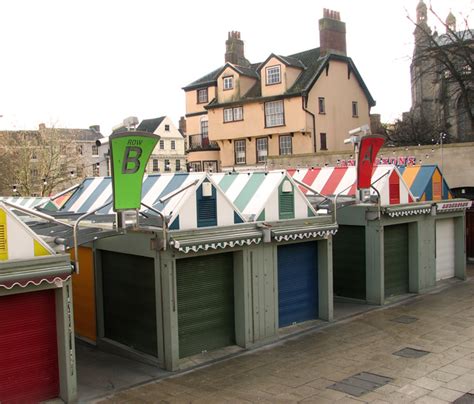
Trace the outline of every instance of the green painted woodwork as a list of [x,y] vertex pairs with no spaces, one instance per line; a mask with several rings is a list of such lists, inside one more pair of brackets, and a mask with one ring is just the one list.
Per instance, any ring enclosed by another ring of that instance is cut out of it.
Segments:
[[408,224],[397,224],[399,225],[384,226],[384,280],[385,298],[392,296],[403,294],[408,292],[409,288],[409,259],[408,236]]
[[294,210],[294,188],[292,184],[292,192],[282,192],[282,188],[285,181],[283,181],[280,185],[278,189],[279,199],[279,219],[294,219],[295,215]]
[[238,176],[239,175],[230,174],[226,174],[221,180],[218,185],[219,185],[223,192],[226,192]]
[[224,253],[192,258],[177,259],[176,264],[178,318],[179,358],[181,358],[230,345],[235,344],[234,301],[233,253]]
[[366,276],[365,227],[361,226],[340,226],[338,231],[333,238],[333,263],[334,285],[334,294],[338,296],[346,297],[366,300]]
[[157,357],[157,335],[155,290],[154,259],[145,257],[101,250],[102,264],[103,305],[104,317],[104,336],[141,352]]
[[257,221],[264,221],[265,219],[265,209],[263,209],[259,216],[258,215]]

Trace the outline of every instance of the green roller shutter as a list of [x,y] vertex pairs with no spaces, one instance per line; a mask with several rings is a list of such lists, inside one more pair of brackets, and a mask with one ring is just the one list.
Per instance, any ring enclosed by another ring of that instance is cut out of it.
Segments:
[[141,352],[157,357],[157,335],[154,266],[154,260],[151,258],[107,251],[101,251],[102,263],[102,275],[104,322],[104,329],[105,337],[118,342]]
[[235,344],[234,302],[233,253],[227,253],[177,260],[177,291],[178,313],[179,353],[180,358],[215,349]]
[[333,238],[333,265],[334,295],[339,296],[357,299],[366,299],[366,274],[365,227],[361,226],[340,226],[337,233]]
[[384,226],[384,259],[385,263],[384,274],[385,298],[392,296],[403,294],[408,292],[409,288],[409,264],[408,231],[408,224],[400,224],[402,225]]

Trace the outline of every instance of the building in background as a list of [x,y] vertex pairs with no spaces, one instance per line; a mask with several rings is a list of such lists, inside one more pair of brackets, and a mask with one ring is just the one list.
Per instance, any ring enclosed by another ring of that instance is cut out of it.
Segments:
[[38,130],[28,130],[0,131],[0,155],[2,162],[0,169],[0,194],[4,196],[12,195],[17,196],[47,196],[65,189],[77,183],[86,176],[99,176],[99,163],[105,158],[100,156],[96,141],[103,138],[98,125],[92,126],[88,129],[75,129],[48,127],[44,124],[40,124]]
[[177,129],[170,118],[166,116],[163,116],[158,118],[142,120],[136,130],[152,133],[161,137],[151,156],[147,168],[147,173],[177,172],[186,171],[185,140],[181,131]]
[[320,47],[286,56],[271,53],[263,62],[251,64],[244,56],[244,45],[239,32],[230,32],[226,44],[225,64],[183,88],[186,95],[186,109],[188,144],[188,166],[195,170],[225,170],[264,167],[269,156],[291,156],[326,151],[347,150],[352,146],[343,144],[349,130],[369,123],[370,108],[376,104],[352,60],[347,56],[345,23],[341,21],[339,13],[325,8],[323,18],[319,21]]
[[432,127],[434,132],[442,131],[447,133],[451,142],[474,141],[474,125],[472,117],[474,113],[474,82],[472,74],[474,47],[474,30],[467,29],[458,31],[455,16],[450,12],[444,22],[445,33],[433,32],[428,24],[428,11],[424,0],[419,0],[416,11],[415,46],[411,65],[412,111],[414,118]]

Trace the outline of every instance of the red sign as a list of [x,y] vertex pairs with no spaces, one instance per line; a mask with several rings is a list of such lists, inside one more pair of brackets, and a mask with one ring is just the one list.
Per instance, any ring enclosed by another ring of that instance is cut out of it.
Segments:
[[359,147],[359,154],[357,172],[357,189],[370,188],[373,168],[376,161],[376,157],[385,140],[383,137],[376,135],[370,135],[362,138]]
[[437,206],[437,210],[439,211],[454,210],[461,210],[470,208],[472,205],[472,201],[466,200],[468,201],[458,201],[448,202],[438,203]]

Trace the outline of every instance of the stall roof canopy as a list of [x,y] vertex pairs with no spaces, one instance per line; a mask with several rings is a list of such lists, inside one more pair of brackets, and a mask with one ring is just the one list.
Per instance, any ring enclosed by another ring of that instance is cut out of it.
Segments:
[[317,215],[310,203],[284,170],[261,172],[216,173],[211,175],[212,180],[216,182],[220,188],[248,221],[271,221],[285,219],[297,219],[311,217]]
[[57,210],[57,206],[52,202],[50,198],[46,197],[0,197],[0,201],[4,201],[12,203],[27,208],[32,209],[37,207],[46,210],[54,211]]
[[[154,174],[145,176],[142,187],[142,202],[160,211],[169,218],[170,229],[175,230],[191,229],[195,228],[240,223],[244,221],[238,211],[221,190],[216,187],[206,173],[168,173],[166,174]],[[83,213],[91,212],[107,203],[112,201],[112,184],[111,177],[96,177],[85,179],[75,192],[63,206],[59,212]],[[113,213],[112,204],[96,212],[100,215]],[[206,196],[201,185],[205,182],[211,182],[210,195]],[[157,214],[143,207],[141,211],[151,215]],[[159,200],[165,197],[168,199],[163,202]]]
[[399,167],[403,179],[409,187],[413,195],[420,201],[426,201],[451,199],[453,198],[448,185],[445,179],[437,165],[417,165],[415,166],[405,166]]
[[[299,169],[292,169],[288,170],[289,174],[295,179],[307,185],[319,193],[325,196],[339,195],[354,197],[356,192],[356,183],[357,173],[355,165],[347,167],[323,167]],[[381,198],[381,205],[387,205],[408,203],[413,202],[414,199],[408,187],[403,180],[396,166],[392,165],[379,165],[374,168],[372,175],[372,185],[379,191]],[[300,187],[303,193],[307,195],[313,195],[313,193],[300,185]],[[371,194],[376,195],[375,191],[371,189]]]

